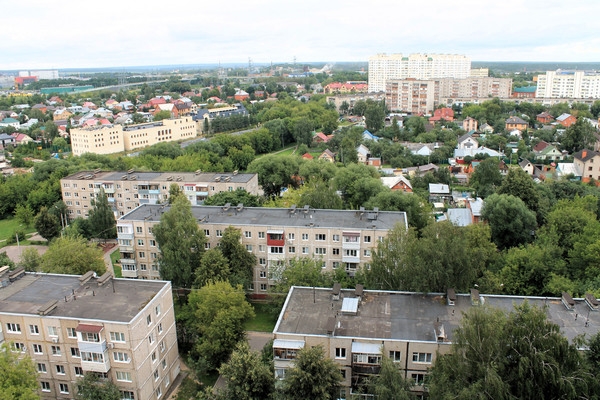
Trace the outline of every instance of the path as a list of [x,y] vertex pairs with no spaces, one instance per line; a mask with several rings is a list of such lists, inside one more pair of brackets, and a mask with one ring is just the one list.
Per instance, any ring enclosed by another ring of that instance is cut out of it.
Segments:
[[115,251],[119,251],[119,247],[115,240],[115,243],[110,243],[110,242],[107,244],[113,244],[113,247],[106,247],[103,249],[104,253],[104,262],[108,271],[110,271],[113,275],[114,277],[114,271],[112,263],[111,256]]
[[28,248],[35,248],[41,256],[48,250],[48,246],[36,245],[25,245],[21,246],[13,245],[9,245],[11,246],[6,246],[0,249],[0,252],[6,252],[7,255],[13,262],[18,263],[21,261],[21,255],[24,250]]

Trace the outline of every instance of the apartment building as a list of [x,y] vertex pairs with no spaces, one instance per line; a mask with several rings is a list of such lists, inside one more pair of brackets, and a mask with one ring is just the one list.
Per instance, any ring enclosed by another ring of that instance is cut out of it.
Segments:
[[119,388],[122,399],[149,400],[163,399],[180,371],[176,330],[170,281],[135,281],[112,278],[110,271],[98,278],[92,271],[82,276],[30,273],[18,270],[0,272],[0,341],[9,342],[13,350],[30,356],[36,369],[41,399],[71,399],[75,397],[76,383],[86,372],[92,372],[115,383]]
[[291,287],[275,327],[273,348],[276,377],[285,378],[286,370],[293,366],[297,351],[305,347],[322,346],[326,355],[339,366],[343,377],[339,398],[346,399],[365,378],[379,373],[383,355],[390,357],[406,378],[414,381],[413,391],[423,394],[423,384],[425,377],[439,354],[446,354],[450,351],[455,331],[460,325],[463,313],[482,304],[509,312],[516,305],[528,301],[532,306],[545,307],[549,319],[561,327],[561,332],[572,342],[579,335],[596,333],[600,325],[597,300],[590,294],[584,299],[573,299],[565,292],[562,298],[482,295],[474,289],[468,294],[456,294],[452,288],[446,293],[417,293],[363,290],[360,286],[353,290],[341,290],[339,284],[331,288]]
[[[262,208],[245,207],[241,204],[236,206],[192,206],[192,212],[207,237],[206,249],[217,247],[224,231],[229,225],[241,230],[241,241],[247,251],[255,254],[257,262],[254,269],[253,283],[249,290],[257,295],[264,294],[273,283],[273,275],[287,260],[299,257],[311,257],[321,260],[324,272],[342,268],[351,276],[360,268],[369,266],[377,245],[396,224],[407,227],[406,213],[371,210],[326,210],[305,208]],[[123,276],[128,278],[159,279],[158,254],[159,250],[152,232],[153,227],[160,222],[161,215],[169,210],[169,206],[144,204],[117,220],[117,228]]]
[[156,204],[168,201],[170,185],[176,183],[192,205],[200,205],[208,197],[217,193],[242,189],[253,195],[261,194],[257,174],[240,174],[235,171],[231,173],[173,172],[163,173],[159,172],[123,171],[107,171],[96,170],[92,171],[82,171],[61,179],[61,186],[62,198],[68,208],[70,218],[87,217],[91,207],[91,202],[103,188],[117,216],[121,216],[142,204]]
[[420,80],[411,78],[387,80],[386,85],[386,103],[392,111],[401,111],[416,114],[420,113],[431,114],[439,104],[452,104],[448,99],[466,98],[485,99],[492,97],[509,97],[511,92],[512,79],[504,78],[478,77],[469,77],[462,79],[448,78]]
[[70,130],[72,150],[73,154],[78,156],[85,153],[104,154],[110,154],[139,149],[159,143],[189,139],[197,136],[196,129],[196,123],[191,116],[181,118],[164,120],[155,122],[124,126],[120,125],[103,125]]
[[596,99],[600,98],[600,73],[596,71],[555,70],[557,71],[548,71],[544,74],[538,75],[537,80],[537,88],[535,96],[543,98],[580,99]]
[[470,76],[471,72],[471,59],[463,55],[447,54],[412,54],[408,56],[401,54],[378,54],[369,58],[368,75],[368,83],[370,92],[378,92],[386,90],[386,81],[393,79],[401,79],[412,78],[420,80],[424,80],[449,77],[454,78],[466,78]]

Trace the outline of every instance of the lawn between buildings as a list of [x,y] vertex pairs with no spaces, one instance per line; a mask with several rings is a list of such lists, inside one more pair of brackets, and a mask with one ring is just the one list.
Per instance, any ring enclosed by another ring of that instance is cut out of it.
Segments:
[[[12,237],[17,230],[22,230],[27,236],[31,236],[28,234],[35,232],[35,228],[32,226],[30,227],[22,226],[18,220],[14,218],[10,218],[6,219],[0,220],[0,248],[13,243],[12,242],[16,243],[16,238]],[[19,237],[19,244],[25,245],[30,243],[25,237]]]

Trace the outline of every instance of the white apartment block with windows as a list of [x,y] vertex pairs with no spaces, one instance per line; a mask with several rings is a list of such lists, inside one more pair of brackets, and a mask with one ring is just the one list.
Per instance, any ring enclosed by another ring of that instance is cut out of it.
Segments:
[[467,56],[451,54],[411,54],[407,57],[402,54],[378,54],[369,58],[368,75],[369,92],[381,92],[386,90],[386,82],[391,79],[401,79],[412,78],[420,80],[426,80],[436,78],[466,78],[470,76],[471,72],[471,60]]
[[85,153],[104,154],[111,154],[143,148],[162,142],[176,141],[190,139],[197,136],[196,123],[190,116],[176,119],[169,119],[148,123],[124,126],[120,125],[103,125],[86,128],[71,129],[70,133],[72,150],[73,154],[78,156]]
[[558,71],[548,71],[544,74],[538,75],[536,97],[541,98],[585,99],[596,99],[600,98],[600,72],[594,71],[556,70]]
[[82,171],[61,179],[61,186],[62,198],[68,208],[69,218],[86,217],[92,207],[91,202],[103,188],[108,200],[117,216],[121,216],[142,204],[154,204],[163,203],[168,201],[170,186],[176,183],[192,205],[200,205],[208,197],[217,193],[242,189],[253,195],[261,194],[257,174],[220,173],[184,172],[167,172],[115,171]]
[[[256,295],[265,294],[270,285],[274,284],[273,277],[286,260],[303,257],[319,259],[325,272],[341,268],[352,276],[359,268],[368,267],[378,244],[396,224],[407,227],[406,213],[371,210],[327,210],[304,208],[255,208],[236,205],[220,207],[212,206],[192,206],[192,213],[207,237],[206,249],[217,247],[226,227],[232,226],[240,230],[242,243],[248,251],[256,256],[252,288],[247,288]],[[159,279],[159,250],[151,229],[160,222],[160,216],[170,208],[166,205],[147,205],[139,207],[117,220],[118,241],[120,248],[123,277],[145,279]]]
[[[584,299],[572,299],[567,293],[561,298],[509,296],[501,295],[481,295],[474,289],[468,294],[456,294],[452,288],[446,293],[417,293],[386,291],[364,290],[360,287],[351,290],[341,289],[338,284],[331,288],[291,287],[274,330],[273,354],[276,378],[284,379],[287,369],[293,366],[297,351],[305,347],[322,346],[326,356],[335,361],[343,375],[339,399],[347,399],[363,380],[379,372],[383,355],[390,357],[404,376],[414,382],[413,391],[423,395],[423,384],[429,368],[435,363],[437,356],[450,351],[455,329],[460,326],[463,313],[482,304],[509,312],[516,305],[525,301],[534,306],[545,308],[550,321],[559,325],[562,333],[572,343],[580,335],[593,335],[600,329],[600,315],[597,311],[598,301],[590,294]],[[578,319],[576,315],[587,317]]]
[[11,344],[13,351],[29,355],[36,369],[41,399],[71,399],[75,397],[76,383],[87,371],[116,383],[123,399],[148,400],[163,399],[180,371],[176,330],[170,281],[134,281],[123,279],[113,279],[110,271],[98,278],[91,271],[83,276],[30,273],[19,271],[0,271],[0,340]]

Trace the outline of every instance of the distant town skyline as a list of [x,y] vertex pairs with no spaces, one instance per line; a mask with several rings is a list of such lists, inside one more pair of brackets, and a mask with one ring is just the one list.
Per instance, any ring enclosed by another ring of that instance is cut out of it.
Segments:
[[600,1],[584,0],[568,4],[555,0],[507,0],[500,2],[461,1],[457,4],[439,0],[400,2],[393,0],[375,0],[369,3],[332,0],[325,2],[306,0],[301,3],[283,3],[270,0],[256,0],[252,2],[234,0],[209,6],[202,2],[183,0],[175,4],[163,3],[151,4],[141,1],[93,3],[67,0],[60,4],[38,0],[25,0],[4,5],[2,10],[4,39],[0,43],[0,70],[86,68],[130,66],[235,63],[247,66],[249,57],[254,63],[309,62],[368,61],[369,56],[379,53],[441,53],[464,54],[474,61],[575,62],[600,62],[600,41],[593,17],[600,11]]

